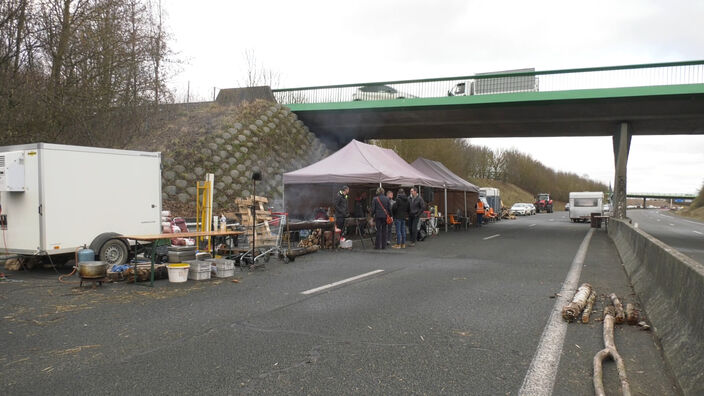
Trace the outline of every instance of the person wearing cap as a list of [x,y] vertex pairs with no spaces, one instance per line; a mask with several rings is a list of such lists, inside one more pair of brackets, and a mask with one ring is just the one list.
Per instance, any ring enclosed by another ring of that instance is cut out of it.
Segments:
[[334,214],[336,227],[343,231],[344,228],[345,218],[349,216],[348,200],[349,188],[348,186],[343,186],[341,190],[336,195],[333,202],[334,210]]

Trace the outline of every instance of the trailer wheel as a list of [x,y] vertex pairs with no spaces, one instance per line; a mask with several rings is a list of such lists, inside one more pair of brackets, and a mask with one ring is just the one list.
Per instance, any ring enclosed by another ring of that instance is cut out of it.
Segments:
[[113,238],[105,242],[100,249],[98,256],[100,260],[108,264],[108,266],[125,264],[128,260],[129,256],[129,248],[121,239]]
[[95,252],[98,257],[98,260],[106,262],[110,266],[116,264],[125,264],[129,258],[129,246],[126,240],[122,239],[120,234],[113,232],[107,232],[97,236],[90,245],[90,248]]

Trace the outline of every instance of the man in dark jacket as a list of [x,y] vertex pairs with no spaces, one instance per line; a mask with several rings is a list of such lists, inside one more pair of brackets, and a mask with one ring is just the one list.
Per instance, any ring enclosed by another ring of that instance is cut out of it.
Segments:
[[396,229],[397,243],[391,247],[395,248],[405,248],[406,240],[406,222],[409,216],[410,204],[409,200],[403,188],[398,190],[395,204],[392,209],[392,212],[394,220],[394,224]]
[[411,195],[409,201],[409,223],[410,241],[409,246],[414,246],[417,239],[419,220],[422,213],[425,209],[426,204],[423,199],[423,198],[419,196],[417,191],[415,187],[410,190]]
[[383,187],[379,187],[376,192],[378,193],[373,199],[371,208],[376,224],[376,238],[375,249],[386,249],[386,244],[388,224],[386,223],[387,216],[391,216],[391,208],[389,199],[385,196]]
[[345,219],[347,217],[349,217],[349,211],[347,199],[348,199],[349,187],[344,185],[335,197],[333,202],[336,227],[342,230],[344,229]]

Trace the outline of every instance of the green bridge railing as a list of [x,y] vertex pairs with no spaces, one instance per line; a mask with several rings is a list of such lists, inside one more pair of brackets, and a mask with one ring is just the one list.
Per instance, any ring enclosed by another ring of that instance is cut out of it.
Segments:
[[601,67],[545,71],[526,69],[492,73],[481,73],[469,76],[374,82],[281,89],[274,89],[273,93],[278,102],[283,104],[332,103],[355,101],[425,98],[452,96],[499,94],[523,92],[538,92],[635,87],[662,86],[693,84],[704,84],[704,60]]

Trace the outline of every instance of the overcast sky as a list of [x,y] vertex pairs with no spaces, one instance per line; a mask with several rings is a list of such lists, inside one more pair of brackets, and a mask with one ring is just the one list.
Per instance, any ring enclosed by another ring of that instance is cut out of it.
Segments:
[[[173,46],[182,62],[170,85],[182,101],[190,81],[191,99],[211,100],[214,89],[242,86],[246,73],[245,51],[251,51],[259,64],[280,76],[279,87],[289,87],[469,75],[482,72],[532,67],[541,70],[704,59],[704,36],[701,32],[704,1],[601,1],[579,2],[555,1],[406,1],[358,0],[352,2],[324,1],[267,1],[165,0],[163,4],[174,36]],[[628,168],[628,190],[634,192],[697,192],[704,181],[704,135],[691,136],[633,136]],[[608,184],[613,180],[613,151],[609,137],[579,138],[472,139],[473,143],[498,148],[517,148],[555,169],[577,173]]]

